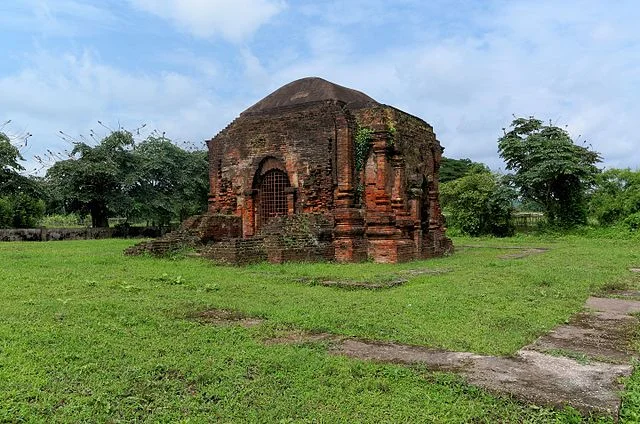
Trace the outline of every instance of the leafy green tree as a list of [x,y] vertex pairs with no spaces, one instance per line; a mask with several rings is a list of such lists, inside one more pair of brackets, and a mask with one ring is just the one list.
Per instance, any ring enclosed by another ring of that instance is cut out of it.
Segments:
[[485,164],[474,162],[467,158],[461,159],[454,159],[443,157],[442,158],[439,171],[439,182],[444,183],[463,177],[469,173],[490,172],[488,167]]
[[576,145],[565,130],[553,125],[544,125],[542,121],[531,117],[514,119],[509,129],[498,141],[499,153],[506,163],[506,169],[514,171],[512,181],[519,190],[522,197],[542,205],[548,222],[552,225],[571,227],[586,223],[587,212],[586,191],[593,184],[599,169],[594,165],[602,160],[598,153],[581,146]]
[[187,151],[173,144],[169,139],[164,137],[151,136],[136,147],[135,154],[140,165],[138,183],[132,194],[138,216],[162,225],[168,224],[174,219],[183,220],[192,215],[200,213],[206,209],[208,193],[208,161],[206,151]]
[[614,224],[625,219],[631,215],[640,212],[640,171],[633,171],[629,169],[610,169],[605,171],[597,177],[595,187],[589,202],[589,210],[592,216],[596,218],[601,225],[609,225]]
[[4,170],[12,170],[10,171],[24,170],[24,168],[20,165],[18,161],[24,160],[20,153],[19,149],[11,143],[11,139],[4,133],[0,131],[0,168]]
[[25,170],[18,162],[24,160],[18,148],[14,146],[9,137],[4,133],[0,131],[0,195],[15,191],[17,185],[20,184],[15,180],[19,179],[19,172]]
[[499,236],[508,236],[513,234],[514,228],[512,221],[513,203],[515,196],[515,191],[506,184],[500,177],[488,172],[480,172],[470,174],[444,184],[440,185],[440,199],[444,210],[447,214],[447,223],[453,227],[460,229],[463,233],[473,236],[488,234]]
[[70,158],[56,163],[47,171],[47,179],[55,191],[66,212],[77,212],[91,215],[92,227],[108,227],[108,218],[115,215],[129,217],[134,208],[131,193],[138,181],[138,164],[132,152],[134,141],[132,134],[127,130],[113,131],[96,146],[91,146],[84,142],[75,142]]
[[44,211],[44,203],[42,199],[42,193],[39,179],[25,176],[19,173],[25,169],[19,162],[24,160],[19,149],[5,133],[0,132],[0,227],[5,228],[9,227],[24,228],[36,226]]
[[12,226],[13,222],[13,205],[7,197],[0,197],[0,228],[8,228]]
[[136,143],[131,132],[123,130],[113,132],[93,147],[81,141],[75,143],[71,158],[57,162],[47,171],[47,182],[51,194],[50,211],[61,214],[72,212],[91,215],[93,227],[108,226],[108,217],[124,217],[128,221],[134,219],[165,225],[174,220],[182,220],[191,215],[202,212],[206,208],[208,192],[208,164],[206,151],[188,151],[177,146],[164,136],[153,135],[141,142]]
[[14,228],[32,228],[37,226],[45,211],[45,204],[44,200],[38,198],[30,195],[27,193],[21,193],[9,198],[11,210],[12,218],[10,226]]

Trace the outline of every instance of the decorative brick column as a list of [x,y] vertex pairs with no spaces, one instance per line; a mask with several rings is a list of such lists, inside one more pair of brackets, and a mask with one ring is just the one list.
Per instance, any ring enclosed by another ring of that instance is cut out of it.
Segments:
[[416,259],[417,258],[421,257],[423,241],[422,215],[422,197],[423,193],[421,188],[414,188],[409,191],[409,214],[413,224],[413,239]]
[[337,187],[334,193],[334,243],[335,259],[339,262],[353,262],[367,260],[366,245],[364,238],[364,222],[360,211],[354,207],[354,146],[353,135],[347,117],[343,112],[335,116],[336,132],[336,153]]
[[[386,128],[375,131],[372,135],[372,152],[375,165],[375,187],[368,187],[366,194],[366,220],[367,224],[366,233],[368,244],[368,256],[376,262],[387,263],[393,263],[414,259],[413,241],[403,237],[403,232],[397,225],[396,212],[400,213],[404,206],[402,172],[395,167],[402,167],[400,160],[390,163],[388,156],[388,146],[390,134]],[[407,224],[402,215],[402,224]]]
[[257,190],[248,190],[244,192],[244,198],[242,214],[242,234],[243,238],[247,238],[252,237],[255,233],[255,198]]
[[295,206],[296,188],[294,187],[286,187],[285,191],[287,198],[287,215],[291,216],[295,214],[295,210],[296,210]]

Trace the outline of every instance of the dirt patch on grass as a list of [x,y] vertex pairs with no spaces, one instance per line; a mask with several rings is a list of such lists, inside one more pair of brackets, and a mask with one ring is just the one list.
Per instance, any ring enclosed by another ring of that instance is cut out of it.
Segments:
[[155,382],[162,383],[176,381],[183,385],[185,393],[194,396],[198,394],[198,387],[196,382],[186,376],[185,373],[178,369],[165,367],[158,365],[151,373],[150,379]]
[[472,249],[478,249],[482,248],[485,249],[508,250],[513,250],[518,252],[499,256],[500,259],[517,259],[539,254],[544,253],[550,250],[550,248],[542,247],[534,247],[512,246],[494,246],[472,245],[461,245],[456,247],[457,250]]
[[556,356],[525,349],[519,351],[512,357],[501,357],[485,356],[467,352],[453,352],[425,347],[347,338],[325,333],[316,333],[292,332],[283,336],[267,340],[266,344],[298,344],[324,342],[329,342],[328,353],[335,355],[342,355],[363,360],[408,365],[424,365],[431,371],[453,372],[462,376],[469,383],[483,388],[500,395],[511,395],[531,403],[563,407],[569,405],[587,414],[602,413],[617,416],[620,403],[619,393],[622,389],[619,379],[631,375],[632,367],[627,364],[621,365],[599,362],[586,364],[570,358]]
[[409,280],[400,278],[386,281],[373,281],[375,282],[367,281],[343,280],[327,280],[308,278],[301,278],[296,281],[311,285],[319,285],[329,287],[334,287],[346,289],[354,289],[352,290],[365,289],[372,290],[387,289],[399,286],[404,284]]
[[581,358],[585,361],[591,360],[615,363],[629,363],[636,354],[632,348],[632,341],[636,334],[639,319],[628,315],[620,315],[603,312],[586,313],[576,314],[568,324],[559,326],[548,334],[535,341],[528,349],[576,358]]
[[266,320],[256,317],[251,317],[239,311],[220,309],[210,309],[190,315],[190,318],[202,323],[223,326],[233,325],[245,327],[253,327],[261,324]]
[[640,313],[640,302],[631,300],[610,298],[590,297],[586,303],[586,307],[592,310],[617,315],[627,315]]
[[447,273],[452,271],[449,269],[441,269],[419,268],[416,269],[408,269],[400,271],[399,270],[399,274],[404,275],[412,276],[427,275],[438,275]]
[[372,290],[387,289],[403,285],[409,281],[409,278],[421,275],[437,275],[450,272],[450,269],[437,269],[419,268],[417,269],[408,269],[399,271],[395,274],[387,275],[388,278],[375,281],[342,280],[310,278],[299,278],[296,281],[311,285],[318,285],[330,287],[336,287],[346,289],[367,289]]
[[[482,249],[486,249],[507,250],[520,250],[535,249],[539,249],[534,247],[518,246],[498,246],[476,245],[456,245],[456,248]],[[550,250],[547,248],[541,248],[543,249]]]
[[640,267],[633,267],[628,270],[631,272],[636,273],[640,273]]
[[640,300],[640,291],[636,290],[630,290],[622,289],[620,290],[611,290],[606,292],[605,295],[615,298],[629,299],[636,300]]
[[436,371],[459,372],[469,367],[474,358],[478,358],[481,356],[465,352],[453,352],[429,348],[425,347],[382,342],[350,339],[346,339],[341,343],[336,345],[329,351],[334,354],[344,355],[358,359],[401,364],[426,364],[430,370]]
[[517,253],[507,254],[498,257],[501,259],[518,259],[547,252],[550,249],[546,248],[527,248]]
[[264,340],[264,343],[268,345],[281,344],[299,344],[312,343],[329,342],[334,343],[342,341],[345,337],[323,332],[319,333],[310,333],[302,331],[291,331],[278,336]]

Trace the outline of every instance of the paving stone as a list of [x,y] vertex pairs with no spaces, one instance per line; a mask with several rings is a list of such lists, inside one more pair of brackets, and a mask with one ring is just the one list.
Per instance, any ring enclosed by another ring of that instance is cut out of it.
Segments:
[[556,406],[570,405],[586,414],[596,412],[617,416],[620,404],[619,393],[623,388],[619,382],[620,378],[631,375],[632,366],[627,364],[613,364],[598,362],[584,364],[569,358],[555,356],[529,350],[521,350],[513,357],[498,357],[478,355],[466,352],[448,352],[421,347],[346,339],[333,347],[332,352],[360,359],[403,364],[422,364],[434,371],[454,372],[464,376],[469,383],[482,387],[498,394],[511,395],[531,403]]
[[640,312],[640,301],[636,301],[632,300],[611,298],[591,297],[587,300],[585,307],[597,311],[620,315],[626,315]]
[[627,315],[620,315],[609,312],[579,313],[573,317],[569,324],[559,326],[549,333],[541,337],[528,347],[527,349],[558,354],[562,354],[594,360],[615,363],[628,363],[637,355],[631,346],[632,340],[635,335],[639,322],[637,318]]
[[562,325],[509,357],[485,356],[467,352],[453,352],[417,346],[351,339],[324,333],[309,335],[298,333],[291,337],[283,337],[266,342],[274,343],[329,342],[331,353],[366,360],[404,364],[423,364],[430,370],[459,373],[467,382],[498,394],[513,396],[526,402],[550,406],[571,406],[586,414],[597,413],[609,414],[617,419],[620,406],[620,394],[623,389],[621,378],[630,376],[633,370],[632,359],[638,354],[631,347],[631,341],[639,325],[638,319],[628,314],[640,313],[640,300],[589,297],[585,305],[590,311],[577,314],[568,324]]

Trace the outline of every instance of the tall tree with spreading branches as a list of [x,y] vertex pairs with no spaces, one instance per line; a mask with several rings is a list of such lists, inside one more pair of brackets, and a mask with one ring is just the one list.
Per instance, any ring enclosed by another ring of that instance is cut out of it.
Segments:
[[94,146],[84,142],[75,142],[69,159],[56,162],[47,172],[47,179],[63,200],[66,211],[74,211],[90,214],[93,227],[108,227],[108,218],[115,215],[126,216],[132,209],[133,202],[130,194],[137,181],[137,172],[136,160],[132,152],[134,140],[131,132],[121,129],[111,133]]
[[107,227],[109,217],[125,218],[127,223],[132,219],[160,225],[166,225],[175,220],[185,220],[188,216],[206,211],[208,192],[208,168],[207,153],[186,142],[182,144],[187,148],[179,147],[169,139],[155,131],[144,140],[138,141],[134,135],[139,136],[139,130],[129,131],[121,128],[114,131],[98,142],[92,131],[93,143],[82,137],[78,139],[66,137],[74,145],[69,158],[56,161],[47,172],[47,181],[54,194],[52,203],[65,212],[77,212],[90,215],[93,227]]
[[513,171],[512,181],[524,199],[536,202],[542,206],[549,224],[567,228],[586,223],[587,214],[586,191],[592,185],[599,170],[595,165],[602,160],[599,153],[574,143],[566,130],[550,124],[546,125],[540,120],[531,117],[527,118],[516,118],[498,141],[499,153],[506,163],[507,170]]
[[38,178],[21,175],[25,169],[21,164],[24,159],[20,152],[20,148],[26,145],[29,133],[11,137],[1,130],[11,121],[7,121],[0,128],[0,228],[9,227],[31,227],[35,226],[44,213],[44,203],[42,199],[41,184]]

